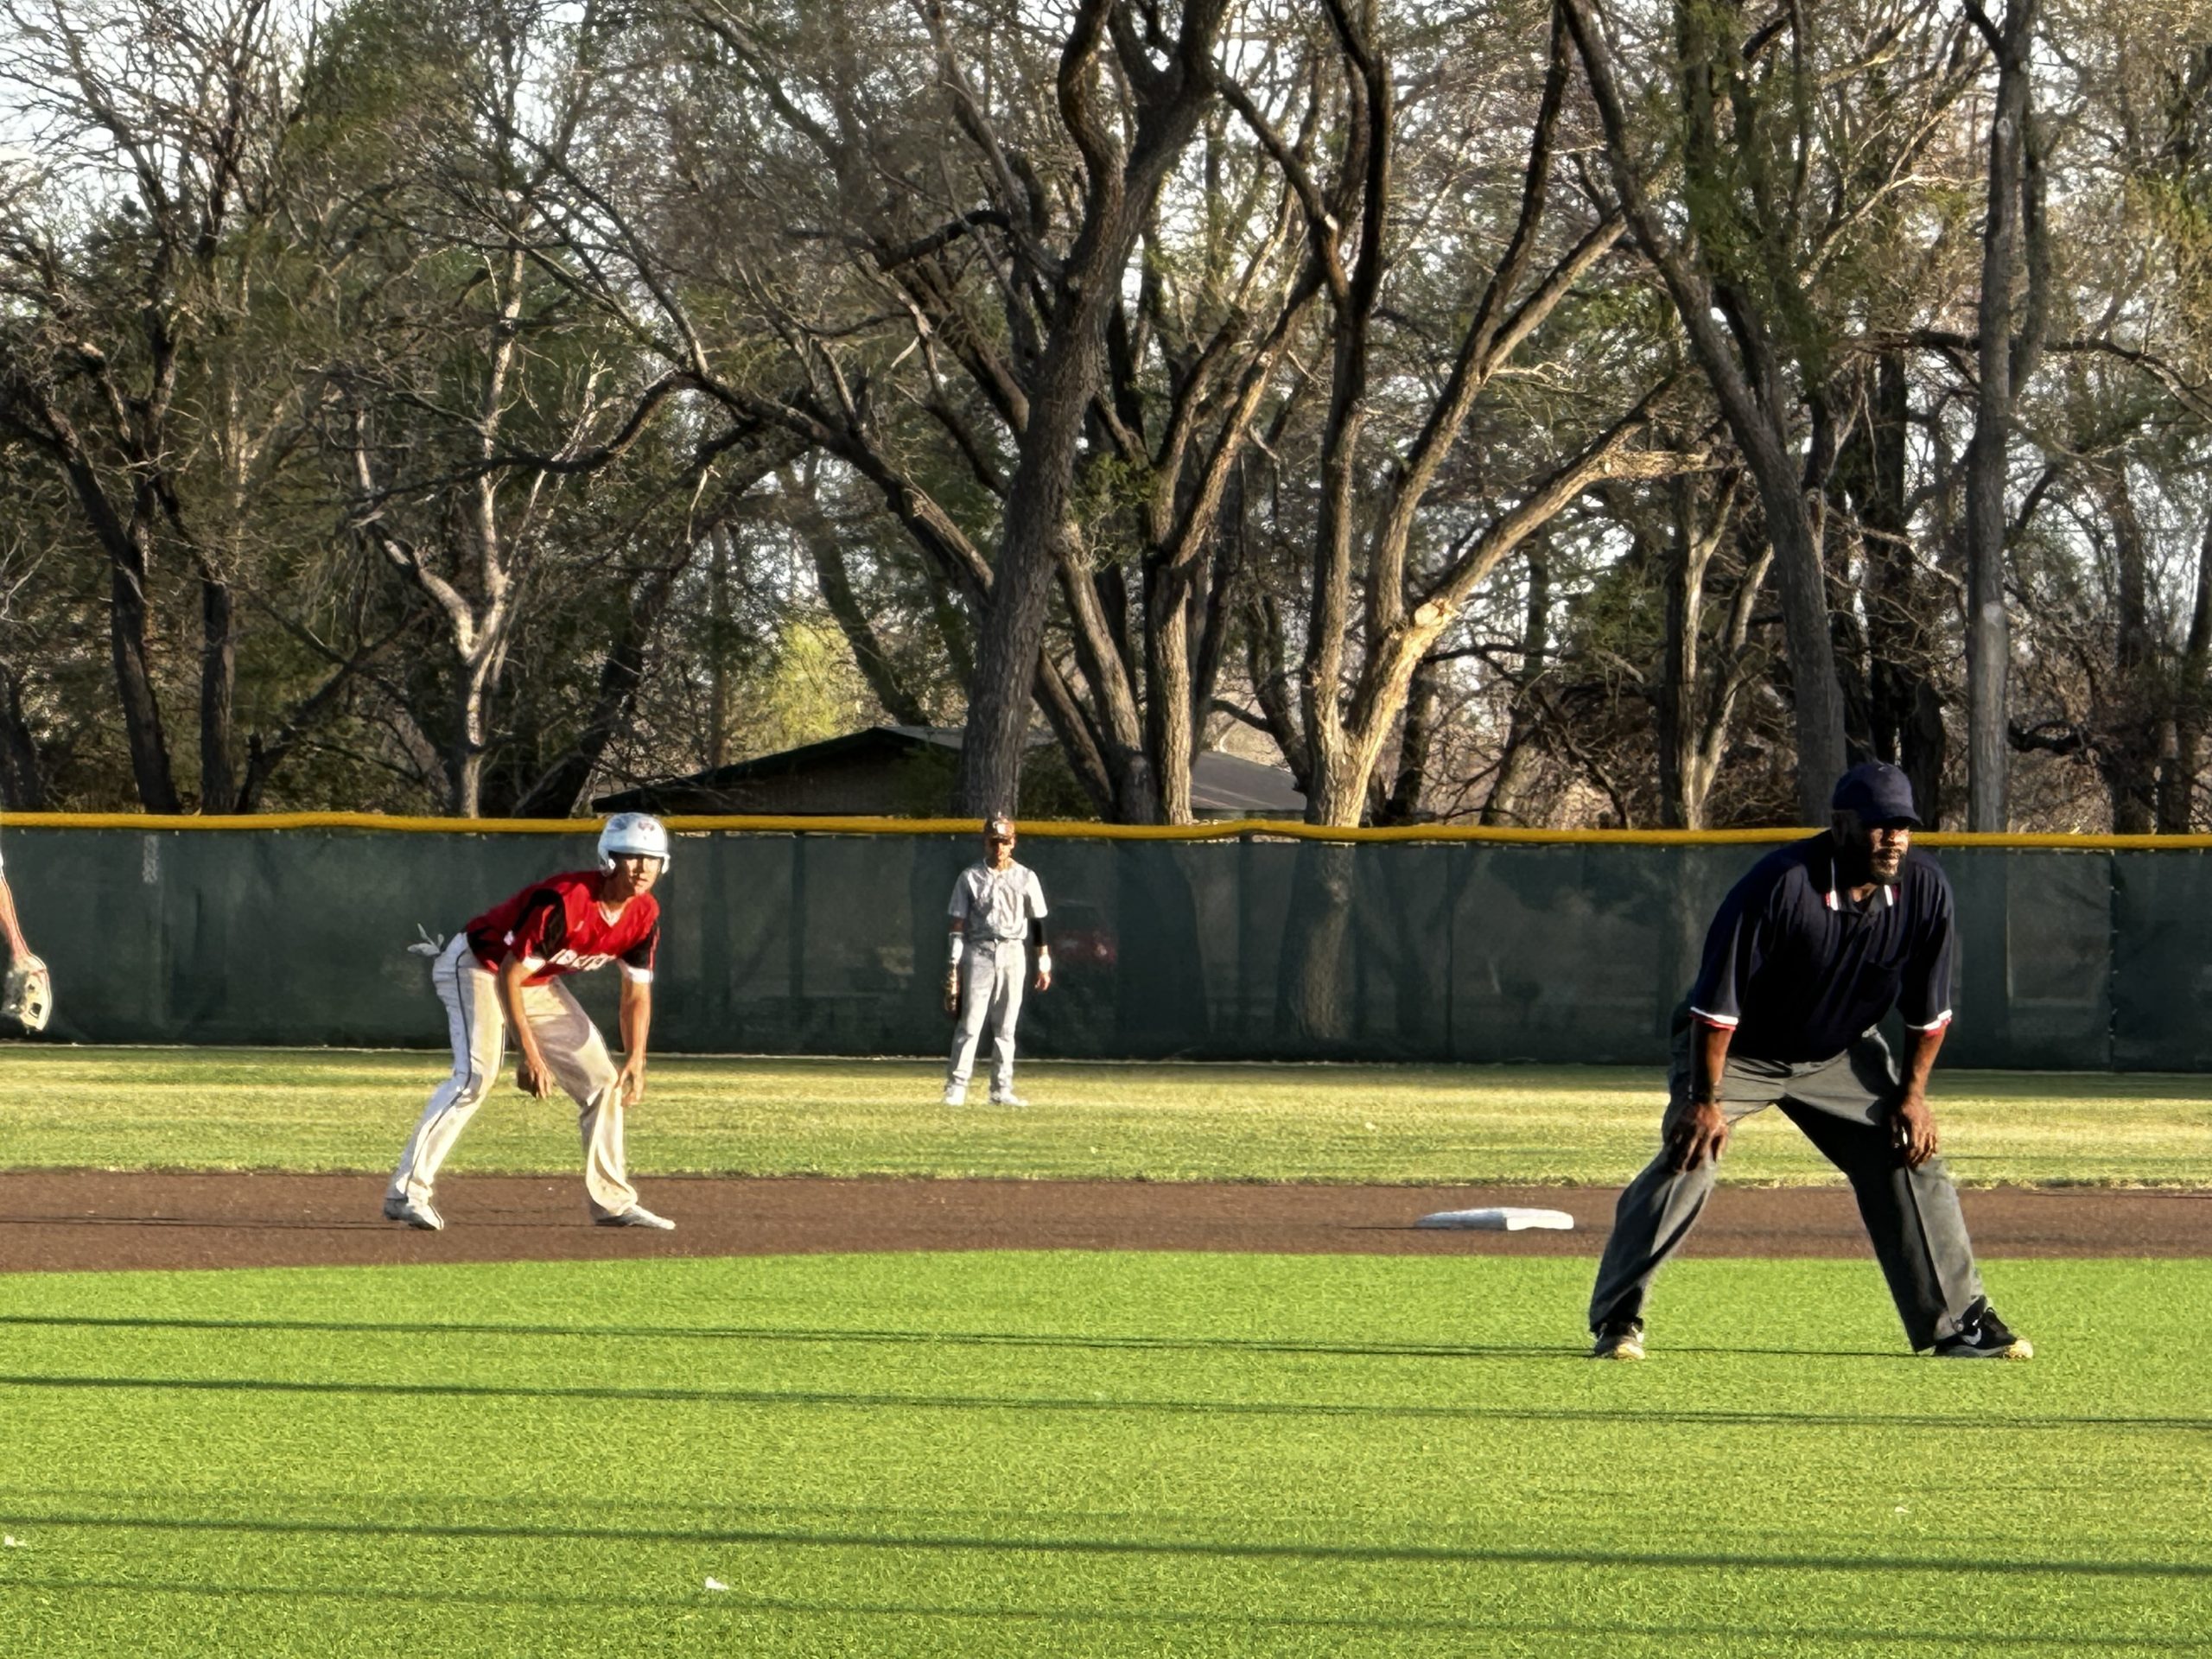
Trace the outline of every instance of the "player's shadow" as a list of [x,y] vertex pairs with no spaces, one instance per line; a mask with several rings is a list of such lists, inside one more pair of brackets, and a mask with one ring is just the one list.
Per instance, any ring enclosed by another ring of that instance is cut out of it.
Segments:
[[[1536,1423],[1642,1423],[1670,1427],[1957,1430],[1961,1419],[1932,1414],[1784,1411],[1723,1408],[1676,1408],[1397,1402],[997,1394],[915,1393],[888,1390],[727,1389],[604,1384],[537,1385],[462,1382],[16,1374],[0,1376],[0,1388],[317,1396],[329,1397],[684,1404],[724,1406],[1104,1414],[1135,1414],[1255,1418],[1306,1418]],[[2212,1418],[2179,1416],[1981,1414],[1972,1419],[1975,1428],[2073,1433],[2084,1429],[2200,1432],[2212,1428]]]
[[[758,1343],[1283,1355],[1304,1357],[1580,1359],[1587,1353],[1583,1344],[1299,1341],[1252,1338],[971,1332],[867,1331],[828,1329],[380,1321],[33,1314],[0,1314],[0,1329],[16,1325],[83,1329],[127,1329],[427,1337],[553,1338]],[[1883,1363],[1911,1363],[1916,1357],[1898,1350],[1761,1347],[1736,1344],[1669,1344],[1668,1355],[1872,1361]]]
[[429,1337],[554,1338],[844,1344],[926,1348],[967,1347],[1113,1351],[1269,1354],[1358,1357],[1556,1357],[1567,1351],[1550,1344],[1437,1344],[1376,1341],[1332,1342],[1147,1335],[844,1330],[772,1327],[723,1327],[257,1319],[205,1319],[164,1316],[0,1314],[0,1328],[15,1325],[92,1329]]
[[[1060,1631],[1084,1625],[1177,1629],[1224,1632],[1243,1630],[1440,1635],[1538,1641],[1547,1638],[1642,1638],[1669,1644],[1770,1636],[1776,1644],[1815,1641],[1856,1646],[1875,1641],[1901,1646],[1956,1646],[1963,1636],[1959,1628],[1902,1630],[1793,1624],[1764,1632],[1742,1624],[1628,1624],[1607,1617],[1602,1624],[1373,1614],[1309,1615],[1053,1603],[1014,1606],[982,1603],[813,1599],[701,1588],[684,1595],[541,1591],[526,1592],[372,1586],[338,1583],[253,1582],[10,1576],[10,1586],[58,1594],[209,1598],[424,1605],[428,1607],[604,1611],[635,1608],[660,1615],[694,1601],[702,1610],[810,1618],[952,1619],[1048,1626]],[[1973,1637],[2003,1651],[2113,1649],[2197,1651],[2198,1640],[2095,1633],[2049,1634],[2009,1630]]]
[[[9,1325],[53,1325],[85,1330],[149,1330],[153,1332],[310,1332],[320,1336],[519,1336],[585,1340],[646,1340],[650,1343],[844,1343],[866,1347],[1015,1347],[1151,1354],[1289,1354],[1357,1358],[1405,1358],[1548,1360],[1584,1357],[1585,1345],[1549,1343],[1325,1343],[1251,1336],[1147,1336],[1143,1334],[1057,1334],[1053,1332],[868,1332],[865,1330],[797,1330],[765,1325],[518,1325],[433,1320],[346,1320],[342,1319],[179,1319],[175,1316],[73,1314],[0,1314],[0,1331]],[[1906,1362],[1914,1356],[1881,1347],[1749,1347],[1742,1343],[1669,1343],[1668,1355],[1717,1354],[1732,1358],[1876,1360],[1886,1366]]]
[[385,1540],[563,1541],[606,1543],[942,1552],[1330,1562],[1539,1567],[1661,1571],[1699,1570],[1930,1573],[2001,1573],[2008,1576],[2136,1580],[2212,1578],[2212,1562],[2199,1560],[2117,1560],[2107,1558],[2048,1558],[1647,1549],[1636,1550],[1408,1543],[1352,1543],[1197,1538],[1162,1539],[889,1531],[854,1529],[674,1527],[605,1524],[423,1522],[266,1517],[48,1513],[35,1515],[0,1514],[5,1524],[151,1534],[333,1537]]
[[392,1224],[384,1219],[286,1218],[263,1217],[188,1217],[111,1215],[0,1215],[0,1226],[161,1229],[202,1229],[231,1231],[390,1231]]

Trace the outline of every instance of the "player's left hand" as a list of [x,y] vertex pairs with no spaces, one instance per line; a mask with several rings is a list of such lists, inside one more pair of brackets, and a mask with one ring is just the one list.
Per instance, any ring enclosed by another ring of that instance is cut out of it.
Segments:
[[626,1064],[618,1077],[618,1093],[625,1107],[634,1106],[642,1101],[645,1088],[644,1069],[641,1063],[635,1065]]
[[1891,1111],[1891,1127],[1893,1145],[1902,1154],[1908,1168],[1917,1169],[1936,1155],[1939,1145],[1936,1123],[1923,1096],[1910,1092],[1900,1097]]
[[1037,991],[1041,992],[1049,989],[1052,982],[1052,973],[1046,969],[1039,969],[1035,976],[1033,988]]
[[1717,1101],[1692,1102],[1662,1129],[1662,1141],[1671,1170],[1680,1173],[1699,1168],[1708,1158],[1717,1166],[1732,1132],[1723,1109]]

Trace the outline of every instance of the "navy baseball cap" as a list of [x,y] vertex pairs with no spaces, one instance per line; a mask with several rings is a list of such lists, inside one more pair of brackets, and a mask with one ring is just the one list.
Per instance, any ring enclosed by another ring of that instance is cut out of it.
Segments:
[[1832,809],[1854,811],[1869,824],[1904,822],[1916,826],[1922,823],[1916,810],[1910,780],[1899,768],[1884,762],[1869,760],[1851,768],[1839,779],[1832,797]]

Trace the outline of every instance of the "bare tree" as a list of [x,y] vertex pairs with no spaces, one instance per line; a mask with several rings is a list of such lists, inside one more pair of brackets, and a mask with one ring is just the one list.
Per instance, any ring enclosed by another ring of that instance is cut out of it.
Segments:
[[[280,234],[294,178],[289,142],[303,73],[299,52],[266,0],[98,9],[10,0],[0,11],[11,33],[0,67],[19,117],[37,130],[39,164],[0,178],[0,287],[14,302],[0,327],[0,434],[10,435],[67,480],[83,530],[108,563],[111,668],[138,800],[154,810],[180,810],[159,660],[169,637],[194,640],[199,804],[204,810],[251,810],[302,735],[334,715],[359,671],[397,638],[382,619],[345,642],[324,642],[289,605],[273,600],[303,471],[299,376],[281,347],[266,296],[303,277]],[[249,608],[267,609],[283,647],[311,640],[305,684],[264,712],[270,723],[240,738],[237,702],[240,646]],[[167,566],[190,573],[191,622],[162,615],[178,591]]]
[[[1665,284],[1694,358],[1707,379],[1758,493],[1784,612],[1797,740],[1797,801],[1802,823],[1825,822],[1828,791],[1846,758],[1843,709],[1829,627],[1829,599],[1820,539],[1805,495],[1830,458],[1815,448],[1802,463],[1796,454],[1804,385],[1818,386],[1825,377],[1802,362],[1823,350],[1806,289],[1822,237],[1836,234],[1859,206],[1840,192],[1823,219],[1813,197],[1809,13],[1796,8],[1751,32],[1731,7],[1682,3],[1675,9],[1675,59],[1681,63],[1681,167],[1680,202],[1662,200],[1632,130],[1605,16],[1593,0],[1559,0],[1583,63],[1603,132],[1607,169],[1637,240]],[[1790,49],[1786,67],[1771,63],[1781,41]]]
[[[482,810],[486,761],[495,745],[494,703],[539,559],[562,543],[576,485],[629,452],[679,386],[677,376],[652,372],[626,340],[568,311],[560,226],[549,221],[548,192],[566,166],[594,91],[594,55],[603,25],[594,7],[568,22],[472,0],[429,17],[421,48],[445,55],[444,73],[397,129],[399,179],[370,204],[362,238],[395,230],[399,267],[357,275],[335,297],[346,324],[318,379],[326,446],[351,498],[348,528],[442,619],[450,711],[425,721],[410,696],[394,698],[390,711],[407,751],[435,778],[447,811],[473,817]],[[609,646],[595,727],[535,797],[539,809],[570,803],[623,700],[626,660],[641,645],[620,634]],[[666,586],[649,581],[633,603],[627,631],[650,626],[665,601]]]
[[[2008,827],[2006,715],[2011,636],[2005,577],[2005,486],[2018,391],[2031,375],[2043,346],[2048,256],[2043,225],[2043,186],[2031,97],[2037,0],[2010,0],[2002,28],[1993,24],[1976,0],[1967,0],[1966,10],[1997,63],[1997,88],[1989,132],[1976,369],[1978,378],[1974,435],[1966,462],[1968,829],[1997,832]],[[2024,296],[2015,295],[2024,265],[2026,277]]]
[[1555,27],[1521,159],[1518,206],[1494,264],[1467,273],[1465,318],[1435,370],[1436,388],[1412,414],[1402,444],[1376,458],[1370,447],[1380,431],[1372,375],[1389,270],[1405,251],[1394,232],[1394,175],[1402,137],[1397,85],[1372,10],[1331,5],[1343,95],[1342,140],[1325,181],[1278,136],[1261,130],[1294,185],[1306,217],[1310,257],[1329,305],[1326,373],[1296,721],[1287,744],[1314,823],[1352,825],[1366,816],[1386,746],[1399,732],[1414,673],[1496,567],[1598,480],[1662,471],[1675,463],[1635,447],[1648,410],[1637,401],[1563,456],[1553,453],[1504,505],[1466,517],[1452,540],[1433,552],[1417,545],[1416,530],[1454,466],[1460,441],[1484,392],[1614,245],[1624,228],[1618,217],[1602,214],[1550,238],[1555,138],[1569,71],[1566,32]]

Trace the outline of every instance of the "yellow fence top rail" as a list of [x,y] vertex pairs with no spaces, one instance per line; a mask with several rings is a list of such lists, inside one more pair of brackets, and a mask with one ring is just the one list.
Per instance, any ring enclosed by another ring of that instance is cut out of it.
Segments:
[[[1779,827],[1705,830],[1538,829],[1426,824],[1370,828],[1342,828],[1278,820],[1243,819],[1182,825],[1131,825],[1057,821],[1023,822],[1020,833],[1037,839],[1202,842],[1255,837],[1339,842],[1459,842],[1547,845],[1748,845],[1786,842],[1812,832],[1803,828]],[[222,816],[50,812],[0,815],[0,829],[124,830],[151,833],[257,830],[349,830],[372,832],[586,836],[595,835],[601,820],[427,817],[352,812],[316,812]],[[839,817],[677,815],[664,820],[677,833],[874,836],[967,836],[979,831],[979,819]],[[1927,846],[2083,851],[2212,851],[2212,835],[2106,835],[1926,832],[1916,838]]]

